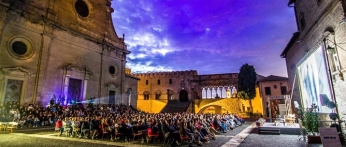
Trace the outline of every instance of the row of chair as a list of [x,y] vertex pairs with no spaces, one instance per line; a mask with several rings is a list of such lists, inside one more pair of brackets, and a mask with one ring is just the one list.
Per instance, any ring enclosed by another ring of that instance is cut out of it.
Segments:
[[16,128],[17,130],[18,123],[16,122],[0,122],[0,133],[11,133],[15,132]]
[[[138,137],[140,137],[145,135],[148,143],[152,140],[157,140],[159,138],[160,134],[157,134],[153,132],[151,128],[148,128],[148,129],[140,131],[137,132],[139,133],[133,133],[132,136],[133,136],[132,140],[138,139],[142,139],[141,138]],[[110,132],[106,131],[103,126],[102,128],[101,126],[101,134],[100,134],[102,139],[104,139],[105,136],[110,136]],[[188,142],[191,138],[187,136],[185,137],[184,138],[181,134],[180,136],[180,140],[181,140],[180,144],[183,144],[184,142]],[[162,135],[164,136],[164,140],[163,145],[172,143],[172,140],[168,140],[167,137],[169,136]],[[114,135],[116,136],[114,137],[123,137],[124,134],[116,132]],[[73,136],[75,135],[71,134],[66,134],[67,137],[72,135]],[[80,131],[75,129],[74,129],[74,131]],[[58,131],[57,129],[56,131]],[[66,133],[65,131],[64,133]]]

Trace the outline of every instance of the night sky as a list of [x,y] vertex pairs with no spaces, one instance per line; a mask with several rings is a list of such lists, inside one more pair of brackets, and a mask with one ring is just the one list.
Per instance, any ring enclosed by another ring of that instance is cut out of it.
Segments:
[[283,76],[287,76],[287,71],[285,61],[280,55],[294,32],[296,32],[296,24],[294,14],[294,9],[287,6],[288,0],[180,0],[113,0],[112,5],[114,11],[112,14],[114,27],[118,36],[121,37],[125,33],[125,41],[131,54],[127,58],[127,67],[131,69],[133,73],[137,73],[165,71],[197,70],[199,75],[206,74],[238,73],[241,66],[246,63],[253,65],[257,73],[264,76],[274,75]]

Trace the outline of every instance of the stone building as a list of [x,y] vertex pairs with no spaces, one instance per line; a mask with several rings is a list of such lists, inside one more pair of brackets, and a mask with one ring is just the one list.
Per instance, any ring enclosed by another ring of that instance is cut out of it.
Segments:
[[[133,74],[133,76],[138,78],[138,97],[137,108],[144,111],[153,113],[164,112],[193,112],[197,113],[201,112],[216,113],[228,113],[226,112],[239,113],[249,111],[249,102],[238,98],[236,94],[237,92],[238,73],[215,74],[199,75],[196,70],[191,70],[187,71],[156,72],[154,72]],[[253,101],[254,107],[253,109],[262,114],[261,100],[258,93],[257,96]],[[258,88],[256,91],[259,92]]]
[[191,112],[195,110],[193,108],[195,100],[232,97],[231,96],[231,91],[236,92],[235,88],[237,84],[237,73],[220,74],[202,75],[198,75],[197,70],[191,70],[187,71],[158,72],[141,73],[132,74],[139,79],[138,86],[138,109],[140,109],[149,112],[165,112],[167,108],[173,110],[173,108],[168,107],[176,107],[175,111],[186,111]]
[[[271,75],[267,77],[259,76],[258,74],[257,79],[257,84],[260,92],[260,96],[262,99],[262,104],[261,104],[263,107],[262,111],[264,116],[267,117],[271,117],[275,118],[277,114],[278,115],[285,116],[284,112],[278,110],[284,105],[287,98],[290,98],[284,95],[289,95],[288,91],[289,91],[290,86],[289,88],[288,78],[287,77],[283,77],[272,75]],[[280,109],[286,110],[285,106],[284,108]]]
[[68,0],[64,1],[48,0],[41,1],[23,0],[0,0],[0,103],[7,101],[16,101],[22,104],[27,103],[37,103],[48,104],[52,97],[54,96],[65,104],[73,102],[84,102],[91,98],[95,98],[94,102],[100,103],[125,104],[130,103],[135,106],[137,101],[137,78],[125,73],[126,56],[131,52],[127,48],[124,42],[124,36],[118,37],[114,29],[111,17],[113,10],[111,7],[111,0],[96,1],[88,0]]
[[327,113],[338,111],[335,109],[329,109],[326,103],[320,99],[326,98],[337,103],[339,113],[340,117],[345,119],[346,113],[346,97],[346,83],[344,78],[346,63],[346,35],[345,37],[346,29],[346,8],[346,0],[289,0],[287,5],[293,9],[296,17],[297,31],[293,35],[280,56],[286,59],[289,82],[293,90],[293,101],[298,101],[305,108],[310,108],[312,104],[316,104],[322,113]]

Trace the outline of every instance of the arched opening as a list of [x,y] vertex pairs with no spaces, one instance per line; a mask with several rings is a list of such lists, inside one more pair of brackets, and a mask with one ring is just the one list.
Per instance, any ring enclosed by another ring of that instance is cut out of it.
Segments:
[[143,92],[144,100],[149,100],[149,98],[150,92],[146,91],[144,93]]
[[188,102],[189,101],[188,96],[188,92],[185,90],[181,90],[179,94],[179,101],[182,102]]
[[158,100],[160,99],[161,95],[161,90],[160,92],[159,90],[155,92],[155,99]]
[[200,109],[198,113],[197,114],[205,113],[216,114],[220,114],[234,112],[224,107],[217,105],[210,105],[208,106],[203,107],[205,108]]

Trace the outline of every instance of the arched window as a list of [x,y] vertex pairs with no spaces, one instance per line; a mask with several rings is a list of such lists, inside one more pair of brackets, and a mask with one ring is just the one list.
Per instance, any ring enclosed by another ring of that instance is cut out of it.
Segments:
[[160,99],[161,93],[161,91],[156,91],[155,94],[155,98],[156,100]]
[[146,90],[143,94],[144,96],[144,100],[149,100],[150,93],[147,91]]

